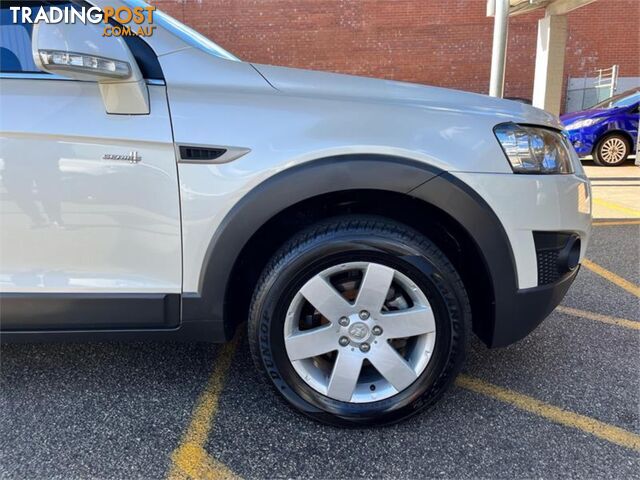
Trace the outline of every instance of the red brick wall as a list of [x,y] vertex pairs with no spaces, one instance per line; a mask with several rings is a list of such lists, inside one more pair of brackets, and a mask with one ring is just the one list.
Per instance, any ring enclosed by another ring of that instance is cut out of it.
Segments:
[[[486,93],[488,89],[490,66],[493,19],[485,16],[486,0],[154,0],[158,7],[199,31],[241,58],[252,62],[300,67],[409,81]],[[569,31],[565,76],[581,76],[596,68],[606,68],[617,62],[622,76],[640,76],[640,2],[636,0],[599,0],[568,14]],[[531,98],[534,69],[538,12],[510,18],[505,95]]]

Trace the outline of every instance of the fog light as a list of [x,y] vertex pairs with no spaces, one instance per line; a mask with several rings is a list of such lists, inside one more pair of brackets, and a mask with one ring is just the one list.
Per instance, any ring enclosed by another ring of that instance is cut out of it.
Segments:
[[538,286],[547,285],[555,283],[560,280],[571,271],[575,271],[579,264],[581,245],[581,240],[578,234],[574,233],[556,232],[533,232],[536,251],[536,255],[538,271]]
[[573,234],[559,253],[558,258],[558,263],[568,271],[572,271],[578,266],[581,246],[580,238],[577,234]]

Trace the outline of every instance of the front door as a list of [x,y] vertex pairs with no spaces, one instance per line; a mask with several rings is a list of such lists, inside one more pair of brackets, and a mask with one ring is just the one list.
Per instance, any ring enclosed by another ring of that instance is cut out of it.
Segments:
[[0,47],[0,221],[0,326],[5,330],[141,328],[175,326],[179,319],[179,297],[181,290],[181,236],[177,170],[165,87],[160,81],[149,82],[150,115],[112,115],[106,113],[97,83],[64,79],[37,71],[31,58],[30,25],[13,25],[7,3],[3,2]]

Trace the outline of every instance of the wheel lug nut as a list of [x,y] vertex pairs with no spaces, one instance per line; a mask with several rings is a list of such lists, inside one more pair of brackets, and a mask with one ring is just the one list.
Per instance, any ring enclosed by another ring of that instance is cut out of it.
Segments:
[[339,319],[339,324],[342,326],[348,326],[350,322],[349,318],[344,316]]
[[381,335],[383,331],[381,327],[376,325],[372,329],[372,333],[377,336],[377,335]]
[[344,336],[343,336],[339,338],[339,343],[341,346],[345,346],[349,345],[350,342],[348,338]]
[[363,310],[359,312],[359,316],[361,318],[359,319],[366,320],[368,319],[370,315],[368,311],[364,310]]
[[367,343],[362,343],[360,346],[360,350],[365,353],[369,351],[370,349],[370,345]]

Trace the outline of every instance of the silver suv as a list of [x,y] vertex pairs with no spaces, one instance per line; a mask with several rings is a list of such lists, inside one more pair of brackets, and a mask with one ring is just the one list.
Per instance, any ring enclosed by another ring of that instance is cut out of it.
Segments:
[[[3,1],[0,96],[0,273],[2,341],[150,339],[224,342],[248,320],[249,343],[256,365],[284,398],[311,418],[334,424],[382,424],[401,420],[434,403],[452,382],[461,366],[471,330],[490,347],[505,346],[526,336],[557,306],[574,279],[591,233],[590,186],[557,118],[527,105],[461,92],[404,83],[245,63],[158,10],[139,27],[155,27],[152,36],[103,36],[105,29],[119,23],[30,23],[19,2]],[[144,2],[92,0],[93,6],[146,9]],[[63,8],[87,9],[87,2],[70,2]]]

